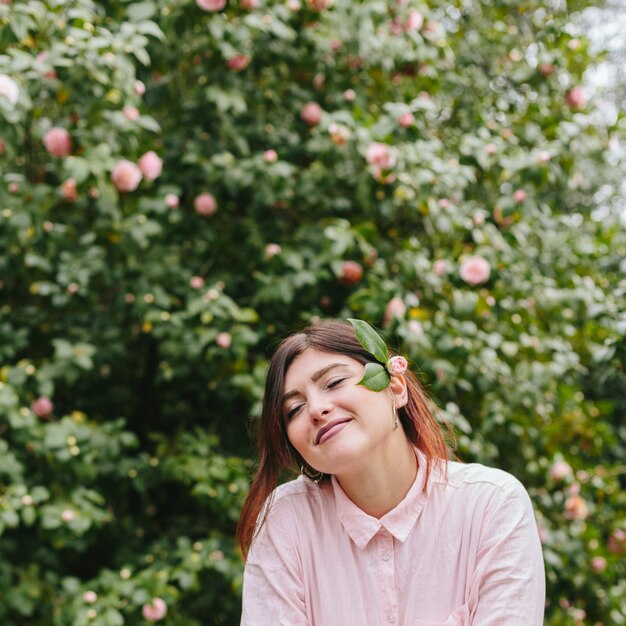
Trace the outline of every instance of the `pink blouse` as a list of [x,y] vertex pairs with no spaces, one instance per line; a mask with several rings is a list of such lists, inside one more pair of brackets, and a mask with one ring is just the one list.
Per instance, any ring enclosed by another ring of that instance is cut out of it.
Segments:
[[418,452],[420,464],[416,479],[403,501],[379,520],[366,514],[347,497],[336,480],[319,486],[301,477],[276,489],[267,519],[251,547],[244,574],[242,626],[540,626],[543,622],[545,587],[542,554],[530,499],[519,481],[505,472],[476,464],[448,463],[447,477],[433,469],[426,490],[424,460]]

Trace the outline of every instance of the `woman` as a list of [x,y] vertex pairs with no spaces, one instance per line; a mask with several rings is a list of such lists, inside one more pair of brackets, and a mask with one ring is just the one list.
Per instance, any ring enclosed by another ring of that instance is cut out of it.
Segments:
[[[284,340],[272,357],[267,376],[260,428],[259,466],[243,508],[237,535],[246,560],[244,579],[242,626],[372,626],[377,625],[444,626],[533,626],[543,624],[544,578],[541,550],[530,500],[522,485],[507,473],[475,464],[466,465],[448,460],[449,451],[422,389],[402,357],[390,357],[382,340],[365,322],[350,319],[350,324],[323,320]],[[297,466],[304,476],[276,488],[283,472]]]

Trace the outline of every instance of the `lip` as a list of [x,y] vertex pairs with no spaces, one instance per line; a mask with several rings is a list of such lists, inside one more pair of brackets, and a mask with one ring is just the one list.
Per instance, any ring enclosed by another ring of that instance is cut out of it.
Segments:
[[347,423],[353,420],[350,418],[340,418],[330,422],[319,429],[316,436],[315,440],[315,444],[318,445],[320,444],[323,437],[330,431],[339,425]]

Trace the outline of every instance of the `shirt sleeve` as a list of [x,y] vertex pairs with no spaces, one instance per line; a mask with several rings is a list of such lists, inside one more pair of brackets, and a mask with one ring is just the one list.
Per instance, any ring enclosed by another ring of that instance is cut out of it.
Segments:
[[530,498],[520,482],[512,478],[511,485],[501,491],[491,501],[484,516],[474,575],[472,581],[470,600],[471,626],[496,626],[504,624],[508,626],[542,626],[545,603],[545,577],[541,546]]
[[308,626],[309,622],[306,613],[304,587],[299,556],[292,531],[295,526],[295,520],[288,521],[288,508],[280,504],[272,509],[253,541],[244,570],[242,611],[241,626]]

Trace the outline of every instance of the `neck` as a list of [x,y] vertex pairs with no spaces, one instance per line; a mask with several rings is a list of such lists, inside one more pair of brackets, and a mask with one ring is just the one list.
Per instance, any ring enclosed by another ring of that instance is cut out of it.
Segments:
[[[383,459],[377,463],[374,459],[368,459],[367,463],[357,471],[337,474],[335,476],[347,496],[362,510],[373,517],[380,518],[397,506],[404,498],[414,482],[417,472],[417,459],[412,444],[405,437],[403,446],[394,446],[394,455],[388,459]],[[404,436],[400,428],[398,434]]]

